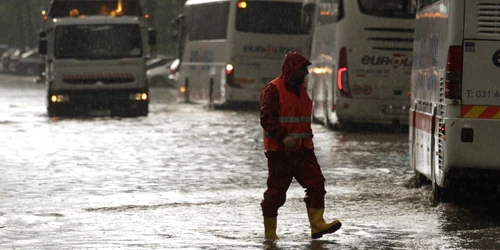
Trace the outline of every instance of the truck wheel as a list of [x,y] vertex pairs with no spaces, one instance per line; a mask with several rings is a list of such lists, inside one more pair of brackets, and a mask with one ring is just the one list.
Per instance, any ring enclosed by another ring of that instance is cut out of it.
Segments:
[[137,108],[137,113],[136,111],[137,116],[147,116],[149,112],[149,105],[145,104],[147,105],[142,105]]
[[57,114],[54,107],[53,106],[49,104],[47,108],[47,113],[49,117],[56,117],[57,115]]

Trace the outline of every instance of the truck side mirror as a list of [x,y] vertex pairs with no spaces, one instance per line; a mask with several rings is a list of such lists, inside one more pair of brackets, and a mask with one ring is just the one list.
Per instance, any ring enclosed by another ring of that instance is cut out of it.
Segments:
[[148,44],[151,45],[156,45],[157,35],[156,30],[155,30],[151,28],[149,29],[148,30]]
[[40,55],[46,55],[47,53],[47,40],[45,38],[41,38],[39,41],[39,43],[38,50]]

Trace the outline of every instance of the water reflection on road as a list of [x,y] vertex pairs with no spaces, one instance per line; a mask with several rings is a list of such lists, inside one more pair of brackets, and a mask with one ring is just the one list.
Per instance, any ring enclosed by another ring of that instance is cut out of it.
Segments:
[[[43,86],[33,84],[26,78],[2,76],[0,83],[0,155],[2,175],[0,179],[0,249],[68,249],[106,248],[137,249],[262,249],[263,227],[259,203],[265,188],[266,164],[262,149],[262,136],[257,111],[209,111],[198,105],[177,104],[173,90],[157,89],[151,92],[152,100],[149,117],[122,118],[49,119],[45,115]],[[335,234],[311,242],[305,206],[302,200],[304,192],[295,182],[289,191],[287,202],[279,212],[278,233],[281,239],[275,249],[491,249],[499,246],[500,219],[496,212],[500,206],[486,199],[431,207],[428,198],[430,187],[408,188],[412,173],[408,167],[407,134],[362,132],[344,133],[329,130],[314,124],[316,152],[327,181],[326,217],[339,217],[344,227]]]

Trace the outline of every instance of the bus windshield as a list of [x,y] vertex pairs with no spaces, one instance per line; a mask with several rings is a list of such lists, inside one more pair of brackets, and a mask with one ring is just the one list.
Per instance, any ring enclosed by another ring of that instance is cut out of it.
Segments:
[[227,34],[227,27],[229,11],[229,6],[230,2],[227,1],[223,2],[218,2],[190,5],[186,6],[185,11],[187,16],[188,38],[190,41],[203,40],[208,40],[225,39]]
[[94,25],[69,25],[56,27],[55,32],[55,45],[54,49],[56,58],[93,59],[111,59],[133,57],[142,57],[142,49],[141,33],[139,25],[125,24],[117,24],[113,25],[109,24],[96,24]]
[[415,18],[415,14],[413,10],[415,10],[411,6],[411,0],[358,0],[360,11],[365,14],[374,16],[390,18]]
[[307,34],[301,28],[301,11],[302,5],[301,3],[279,2],[257,1],[247,1],[245,6],[237,6],[236,30],[244,32],[272,34]]

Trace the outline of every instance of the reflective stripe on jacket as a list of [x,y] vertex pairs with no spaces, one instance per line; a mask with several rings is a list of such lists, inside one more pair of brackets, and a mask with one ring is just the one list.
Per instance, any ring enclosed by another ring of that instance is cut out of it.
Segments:
[[307,93],[305,88],[301,86],[300,96],[298,96],[291,90],[287,89],[282,79],[278,77],[271,82],[277,89],[279,94],[279,100],[280,104],[279,117],[280,122],[287,130],[290,137],[295,140],[295,148],[286,148],[282,141],[275,140],[272,135],[265,131],[264,132],[264,146],[266,150],[273,151],[295,151],[302,147],[313,149],[314,147],[312,138],[313,136],[311,126],[311,122],[312,102]]

